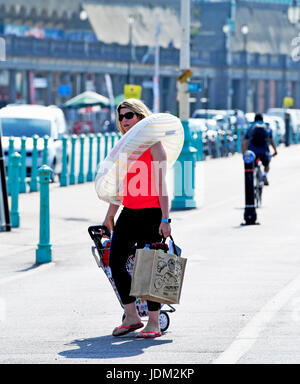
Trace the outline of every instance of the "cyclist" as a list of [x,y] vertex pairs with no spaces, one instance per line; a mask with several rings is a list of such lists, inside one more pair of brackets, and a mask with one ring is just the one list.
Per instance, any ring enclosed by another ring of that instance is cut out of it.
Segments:
[[255,154],[257,159],[260,159],[264,167],[264,178],[263,176],[264,185],[269,185],[268,178],[268,173],[270,169],[270,165],[271,157],[269,147],[271,145],[274,151],[273,156],[277,155],[277,150],[272,134],[272,130],[268,126],[263,120],[262,114],[256,114],[254,121],[250,126],[247,131],[245,135],[245,140],[243,148],[243,153],[245,153],[247,149],[253,151]]

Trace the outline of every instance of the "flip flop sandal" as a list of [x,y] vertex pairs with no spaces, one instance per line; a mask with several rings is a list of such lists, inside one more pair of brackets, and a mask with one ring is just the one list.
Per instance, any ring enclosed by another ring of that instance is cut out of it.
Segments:
[[143,331],[143,330],[135,337],[140,338],[155,338],[160,337],[162,336],[162,332],[148,331]]
[[[122,325],[114,329],[112,335],[116,337],[122,336],[134,331],[143,327],[145,325],[141,322],[130,326],[122,326]],[[120,330],[124,330],[124,331],[116,333],[116,332]]]

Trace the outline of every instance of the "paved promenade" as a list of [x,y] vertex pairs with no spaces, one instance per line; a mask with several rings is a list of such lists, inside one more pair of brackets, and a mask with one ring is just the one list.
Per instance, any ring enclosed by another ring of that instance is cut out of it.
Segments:
[[[300,224],[299,207],[300,185],[300,145],[288,148],[280,147],[278,156],[271,161],[270,186],[263,191],[263,207],[257,211],[260,225],[242,227],[244,202],[244,184],[243,163],[240,155],[198,163],[196,171],[197,197],[197,210],[172,212],[172,234],[188,261],[181,303],[170,316],[171,322],[169,329],[162,337],[154,340],[138,340],[131,334],[122,338],[112,338],[111,333],[113,328],[121,323],[122,310],[104,273],[97,267],[90,250],[92,244],[87,231],[88,226],[101,223],[108,205],[97,198],[93,183],[64,187],[55,184],[50,187],[52,263],[35,267],[35,252],[39,239],[39,193],[20,194],[20,228],[0,234],[0,362],[5,363],[172,363],[300,363],[300,357]],[[168,184],[172,195],[172,174]]]

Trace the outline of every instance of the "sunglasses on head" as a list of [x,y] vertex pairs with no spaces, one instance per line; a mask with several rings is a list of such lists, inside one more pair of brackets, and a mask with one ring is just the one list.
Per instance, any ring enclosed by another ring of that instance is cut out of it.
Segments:
[[126,118],[128,120],[132,119],[135,115],[135,113],[133,112],[127,112],[124,114],[119,114],[119,120],[120,122],[124,119],[122,118]]

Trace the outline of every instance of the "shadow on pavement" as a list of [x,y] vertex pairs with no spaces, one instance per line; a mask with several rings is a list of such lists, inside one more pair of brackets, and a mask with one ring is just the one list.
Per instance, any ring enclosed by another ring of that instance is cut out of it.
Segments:
[[129,336],[117,338],[110,335],[104,336],[93,338],[75,340],[66,345],[78,346],[78,349],[73,349],[60,352],[59,355],[66,358],[75,359],[87,358],[92,359],[108,359],[126,357],[135,356],[143,353],[146,348],[165,344],[172,343],[172,339],[165,340],[161,338],[151,339],[138,339],[134,336]]

